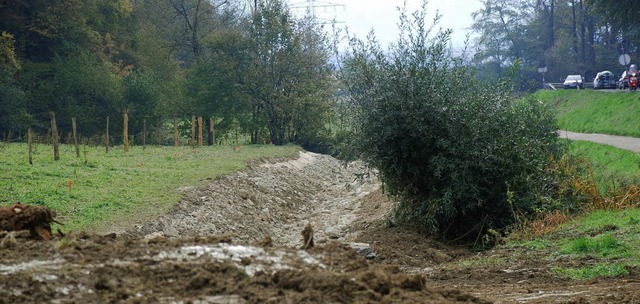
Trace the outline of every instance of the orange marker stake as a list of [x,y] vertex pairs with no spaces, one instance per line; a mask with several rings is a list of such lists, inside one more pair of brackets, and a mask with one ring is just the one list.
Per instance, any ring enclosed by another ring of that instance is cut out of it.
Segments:
[[70,192],[72,190],[73,182],[72,180],[69,180],[68,184],[69,190]]

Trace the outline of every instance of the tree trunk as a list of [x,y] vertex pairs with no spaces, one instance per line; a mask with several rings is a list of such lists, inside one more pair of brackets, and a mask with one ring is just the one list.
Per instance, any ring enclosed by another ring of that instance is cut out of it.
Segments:
[[584,76],[586,72],[586,40],[585,42],[586,36],[585,38],[586,32],[586,22],[587,14],[586,9],[584,5],[583,0],[580,0],[580,10],[581,14],[580,31],[580,61],[583,68],[582,72]]
[[555,0],[551,0],[550,10],[549,23],[549,42],[548,44],[551,49],[555,43],[555,26],[554,22],[555,16]]
[[571,0],[572,14],[572,44],[573,50],[576,55],[576,59],[579,58],[578,39],[577,26],[577,22],[576,5],[575,0]]

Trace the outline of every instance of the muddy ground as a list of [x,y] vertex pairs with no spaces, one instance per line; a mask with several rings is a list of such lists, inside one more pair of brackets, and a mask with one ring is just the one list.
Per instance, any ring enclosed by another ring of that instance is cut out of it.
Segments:
[[[331,157],[302,151],[298,159],[276,162],[256,162],[244,171],[222,177],[203,187],[176,189],[184,193],[184,199],[169,213],[151,222],[135,223],[98,234],[71,232],[64,237],[56,236],[51,241],[32,241],[26,233],[8,234],[0,244],[0,303],[640,303],[640,271],[631,269],[628,277],[577,282],[558,277],[550,271],[552,267],[588,264],[589,260],[573,260],[564,257],[554,261],[522,249],[500,248],[484,252],[474,252],[465,247],[445,244],[394,225],[389,216],[395,204],[382,194],[377,178],[359,162],[346,166]],[[313,239],[303,240],[302,231],[311,226]]]

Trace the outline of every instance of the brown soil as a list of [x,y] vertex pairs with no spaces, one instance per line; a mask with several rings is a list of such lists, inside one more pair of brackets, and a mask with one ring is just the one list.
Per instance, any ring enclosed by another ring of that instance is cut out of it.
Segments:
[[480,253],[427,238],[406,228],[393,227],[389,216],[395,204],[382,194],[375,176],[358,162],[346,166],[328,156],[302,152],[300,158],[286,162],[254,164],[247,170],[223,177],[204,187],[183,189],[184,199],[169,213],[152,222],[132,223],[129,229],[92,234],[70,232],[63,238],[57,235],[50,241],[34,241],[25,233],[10,232],[4,238],[15,238],[14,245],[0,249],[0,303],[368,303],[640,303],[639,271],[631,269],[629,277],[578,282],[558,277],[550,271],[552,267],[586,264],[588,260],[575,261],[567,257],[552,261],[522,249],[500,248]]

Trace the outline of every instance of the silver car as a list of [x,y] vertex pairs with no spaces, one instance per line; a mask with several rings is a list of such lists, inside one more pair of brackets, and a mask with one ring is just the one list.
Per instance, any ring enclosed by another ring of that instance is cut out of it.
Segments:
[[576,89],[579,88],[584,89],[584,84],[583,79],[581,75],[568,75],[563,84],[564,88],[567,89],[572,88]]

